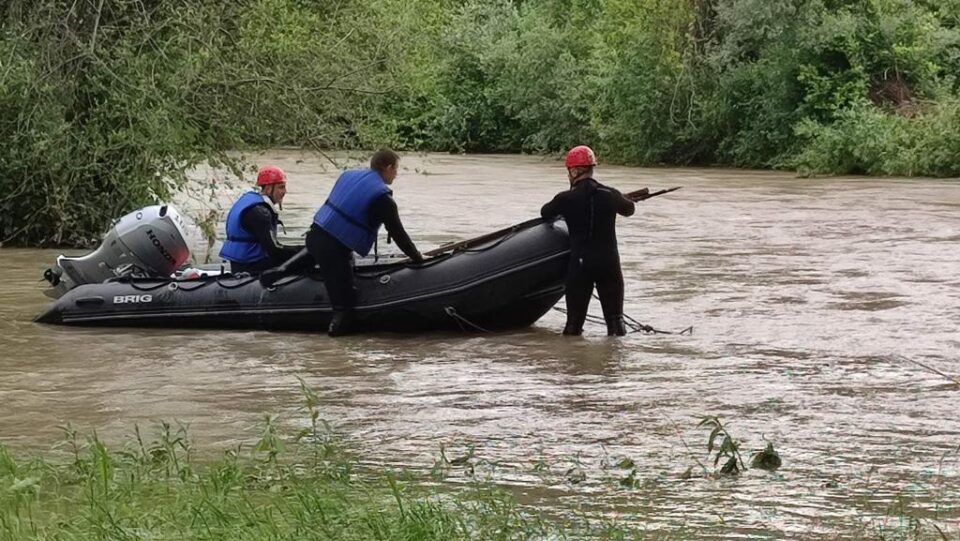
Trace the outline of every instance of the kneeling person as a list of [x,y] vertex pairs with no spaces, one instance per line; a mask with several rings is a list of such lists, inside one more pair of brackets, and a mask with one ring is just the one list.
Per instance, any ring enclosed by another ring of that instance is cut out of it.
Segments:
[[284,172],[278,167],[269,165],[260,169],[257,178],[257,185],[261,191],[251,190],[243,194],[234,204],[228,214],[226,222],[226,239],[220,252],[220,257],[230,262],[231,272],[236,273],[244,272],[254,274],[259,273],[282,263],[300,251],[301,247],[281,245],[276,238],[277,227],[280,223],[279,216],[273,205],[281,205],[286,192],[286,178]]
[[356,169],[343,172],[337,180],[327,200],[315,214],[314,221],[306,237],[306,247],[323,272],[326,286],[334,311],[329,330],[331,336],[347,335],[353,309],[357,301],[357,293],[354,282],[354,252],[366,257],[376,241],[380,225],[384,226],[406,256],[416,264],[424,260],[404,229],[390,187],[398,174],[399,156],[390,149],[381,149],[372,156],[369,169]]

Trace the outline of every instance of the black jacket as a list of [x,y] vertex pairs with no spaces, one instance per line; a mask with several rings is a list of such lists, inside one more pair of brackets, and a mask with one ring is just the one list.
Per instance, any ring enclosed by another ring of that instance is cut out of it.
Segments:
[[380,224],[384,226],[392,239],[406,256],[416,263],[423,260],[422,256],[408,235],[399,217],[397,205],[392,196],[388,194],[384,194],[375,200],[372,204],[369,211],[369,219],[373,228],[378,228]]
[[242,213],[240,218],[242,227],[253,236],[269,257],[271,266],[279,265],[300,251],[303,246],[287,246],[280,244],[276,237],[276,226],[279,222],[275,213],[265,204],[257,204],[247,209]]
[[604,259],[612,257],[619,259],[615,227],[616,215],[631,216],[635,211],[635,204],[615,189],[606,186],[591,178],[586,178],[579,181],[567,191],[561,192],[541,208],[541,216],[547,220],[561,215],[566,222],[570,234],[572,251],[580,257],[585,257]]

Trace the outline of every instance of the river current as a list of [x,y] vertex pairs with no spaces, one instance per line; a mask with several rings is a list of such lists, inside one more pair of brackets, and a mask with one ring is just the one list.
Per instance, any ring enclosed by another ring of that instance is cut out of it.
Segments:
[[[321,335],[235,331],[91,329],[44,326],[30,322],[46,302],[39,279],[57,251],[8,249],[0,250],[0,441],[16,450],[43,451],[58,441],[66,423],[122,443],[135,425],[148,426],[160,419],[187,423],[198,447],[220,449],[256,439],[259,420],[267,413],[292,426],[302,424],[297,375],[319,392],[322,415],[359,448],[366,462],[428,472],[444,448],[448,457],[472,452],[473,476],[491,480],[513,492],[522,503],[562,515],[585,510],[647,529],[692,538],[853,538],[909,528],[909,517],[932,522],[955,536],[960,532],[960,332],[960,187],[956,180],[844,178],[802,179],[786,173],[704,169],[646,169],[601,166],[599,179],[624,191],[682,186],[682,190],[638,204],[638,214],[619,221],[618,231],[626,285],[626,313],[664,331],[694,326],[693,335],[630,335],[621,339],[606,338],[603,326],[587,326],[584,338],[562,338],[563,314],[551,311],[532,328],[500,334],[365,335],[334,339]],[[518,156],[409,155],[394,187],[403,222],[421,251],[536,217],[541,205],[566,186],[565,171],[557,160]],[[288,242],[298,242],[339,172],[332,162],[296,151],[276,151],[254,158],[287,169],[289,190],[282,213]],[[771,441],[784,461],[776,473],[753,469],[736,478],[703,478],[701,464],[714,470],[706,446],[709,429],[697,425],[704,416],[717,416],[739,442],[745,459]],[[181,203],[195,215],[205,185],[224,209],[242,187],[225,185],[214,171],[197,170],[193,199]],[[455,486],[472,478],[466,468],[452,468],[443,483]],[[347,156],[338,156],[337,165],[352,165]]]

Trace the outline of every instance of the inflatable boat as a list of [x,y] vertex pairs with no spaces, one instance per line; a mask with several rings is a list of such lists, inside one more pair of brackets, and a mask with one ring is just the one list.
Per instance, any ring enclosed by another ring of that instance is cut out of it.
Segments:
[[[333,311],[319,270],[283,277],[266,288],[256,276],[202,269],[182,270],[190,252],[184,239],[183,220],[172,206],[147,207],[120,219],[97,251],[79,258],[61,257],[44,275],[51,287],[46,293],[56,299],[35,321],[63,325],[202,328],[326,331]],[[416,332],[439,330],[500,330],[530,326],[561,298],[569,253],[569,238],[563,222],[549,223],[532,220],[437,254],[418,264],[394,260],[361,261],[355,270],[359,294],[354,330]]]

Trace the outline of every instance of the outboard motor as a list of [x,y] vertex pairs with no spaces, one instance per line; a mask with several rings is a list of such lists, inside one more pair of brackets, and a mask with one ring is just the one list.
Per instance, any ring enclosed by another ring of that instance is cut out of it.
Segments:
[[99,248],[92,253],[79,257],[58,256],[56,265],[44,271],[44,277],[52,287],[43,292],[49,297],[57,299],[76,286],[91,283],[100,283],[108,279],[125,276],[152,277],[169,277],[189,259],[190,252],[186,239],[184,217],[171,205],[156,205],[144,208],[123,216],[105,236]]

